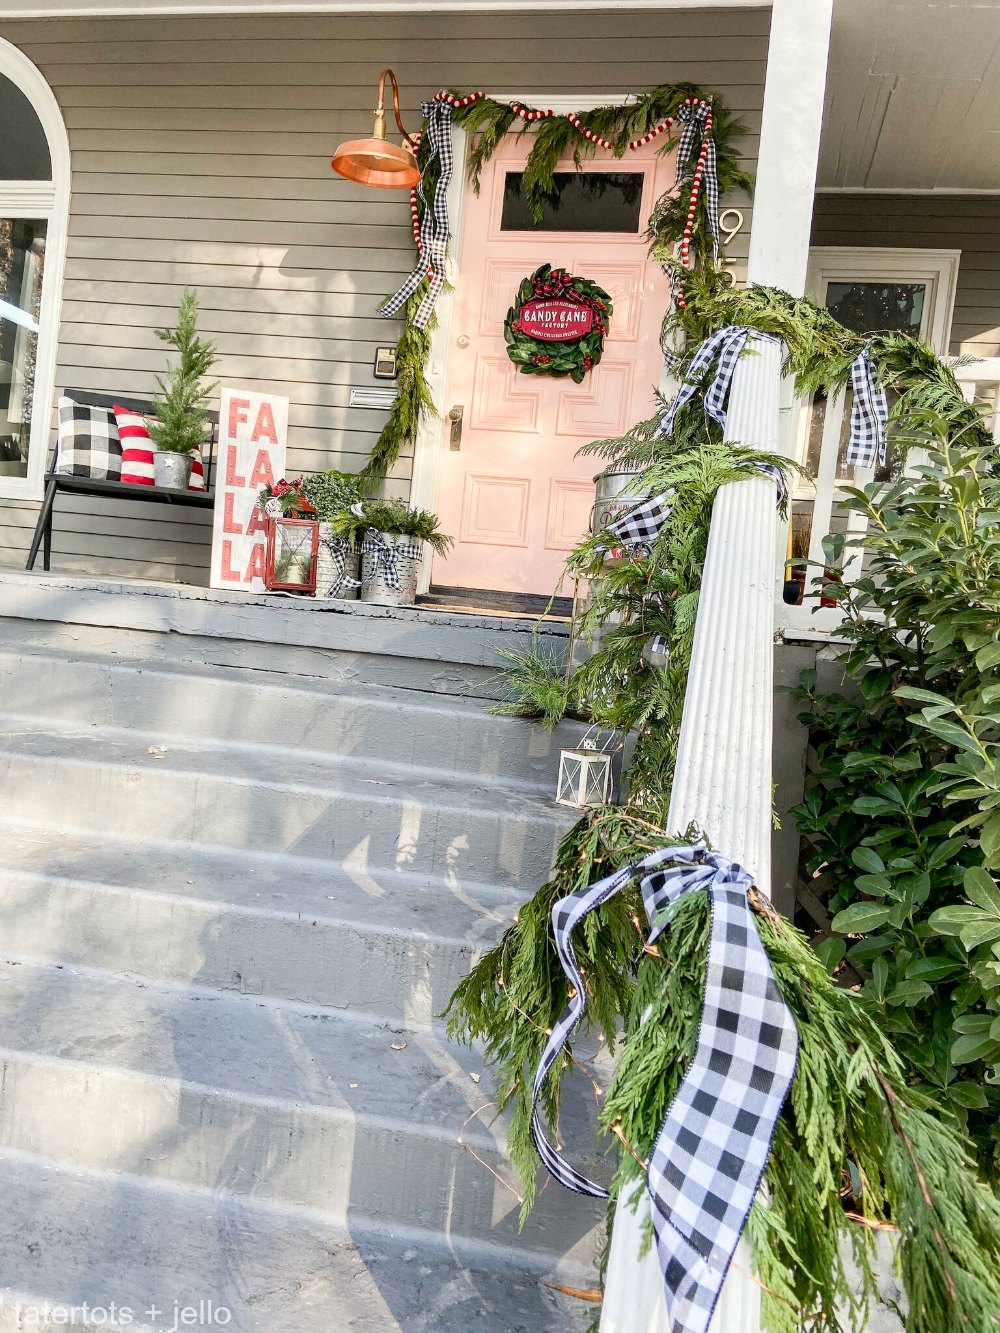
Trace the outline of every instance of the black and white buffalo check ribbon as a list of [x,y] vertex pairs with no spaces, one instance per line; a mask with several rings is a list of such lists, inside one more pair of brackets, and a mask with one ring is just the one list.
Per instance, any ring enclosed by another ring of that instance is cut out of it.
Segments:
[[716,143],[711,133],[706,134],[712,111],[712,107],[704,102],[687,101],[679,107],[676,118],[683,126],[677,148],[676,161],[675,188],[682,180],[689,165],[697,143],[704,139],[706,144],[702,182],[713,248],[713,260],[717,262],[721,246],[719,215],[719,193]]
[[702,1015],[694,1057],[665,1116],[647,1167],[647,1185],[671,1333],[706,1333],[726,1275],[766,1164],[776,1124],[795,1072],[799,1038],[793,1017],[781,997],[747,897],[754,881],[743,867],[701,847],[665,847],[586,889],[557,900],[552,910],[555,945],[571,987],[569,1004],[549,1037],[534,1081],[531,1132],[540,1157],[555,1179],[575,1192],[605,1198],[608,1192],[566,1163],[547,1138],[537,1104],[546,1079],[585,1010],[585,987],[574,955],[572,932],[589,914],[639,878],[652,944],[665,929],[665,910],[689,892],[707,890],[711,907],[711,927]]
[[[412,326],[421,329],[427,326],[444,285],[449,228],[447,205],[447,192],[454,168],[451,119],[452,107],[448,102],[435,100],[422,103],[429,152],[417,190],[423,211],[420,226],[419,254],[416,265],[397,290],[380,308],[379,313],[388,318],[397,316],[425,278],[430,274],[430,282],[411,320]],[[436,159],[439,164],[439,173],[432,200],[425,195],[425,182],[430,168]]]
[[387,587],[395,591],[400,591],[401,587],[399,559],[418,560],[422,557],[422,545],[410,543],[395,544],[387,540],[385,534],[375,529],[368,529],[360,545],[361,554],[372,554],[376,555],[374,575],[381,576]]
[[[717,363],[711,382],[704,389],[704,404],[706,412],[725,428],[727,420],[728,400],[737,364],[744,352],[749,338],[780,344],[780,338],[743,326],[726,326],[706,339],[697,350],[682,384],[664,418],[659,430],[661,436],[671,436],[679,409],[687,403],[704,384],[713,363]],[[784,482],[779,470],[772,463],[758,462],[752,465],[776,481],[779,505],[785,498]]]
[[615,539],[615,545],[619,544],[630,552],[644,551],[648,555],[654,542],[661,532],[669,517],[673,492],[668,491],[641,502],[637,501],[636,507],[609,525],[605,531]]
[[334,534],[322,538],[322,543],[330,555],[334,568],[334,578],[325,592],[321,592],[320,596],[337,597],[344,588],[357,588],[361,586],[360,581],[347,576],[346,567],[346,558],[351,549],[350,544],[346,538]]
[[877,381],[875,370],[867,349],[863,348],[851,366],[851,385],[853,392],[853,402],[850,423],[850,434],[846,458],[847,464],[868,468],[885,465],[887,445],[888,402],[885,390]]

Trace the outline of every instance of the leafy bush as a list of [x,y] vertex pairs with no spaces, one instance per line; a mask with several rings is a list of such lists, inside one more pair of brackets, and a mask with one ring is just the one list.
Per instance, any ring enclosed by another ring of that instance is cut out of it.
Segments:
[[352,505],[361,501],[365,493],[360,475],[330,469],[326,471],[306,476],[301,483],[301,492],[312,505],[321,521],[330,521],[337,512],[350,509]]
[[978,1143],[984,1167],[996,1173],[1000,1160],[1000,897],[993,873],[1000,869],[1000,477],[991,474],[992,451],[961,434],[949,440],[947,422],[925,416],[927,434],[905,442],[928,446],[926,461],[891,486],[848,491],[847,507],[865,514],[870,524],[862,543],[871,556],[866,575],[850,589],[834,579],[823,587],[846,612],[839,634],[850,642],[839,659],[858,692],[854,697],[817,694],[815,673],[805,673],[799,692],[817,760],[803,803],[794,811],[799,828],[812,844],[808,869],[820,877],[813,883],[832,914],[835,937],[820,947],[829,968],[845,958],[861,975],[863,992],[880,1006],[888,1031],[926,1091],[964,1122]]

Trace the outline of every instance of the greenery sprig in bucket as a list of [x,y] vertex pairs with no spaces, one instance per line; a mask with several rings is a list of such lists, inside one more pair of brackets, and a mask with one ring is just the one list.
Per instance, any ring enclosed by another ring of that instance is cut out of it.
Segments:
[[347,513],[364,499],[366,491],[361,478],[356,474],[331,469],[306,476],[301,483],[302,493],[312,505],[319,521],[319,546],[317,570],[317,596],[357,599],[360,587],[360,552],[354,541],[337,531],[334,524],[339,515]]
[[415,509],[396,499],[368,499],[334,515],[331,525],[334,531],[347,539],[361,551],[361,601],[408,606],[415,601],[418,577],[425,543],[440,555],[447,554],[454,540],[440,531],[438,516],[429,510]]
[[155,484],[162,488],[184,490],[189,486],[195,456],[208,436],[210,425],[206,407],[218,384],[205,384],[204,379],[217,360],[214,343],[202,339],[197,332],[197,294],[189,288],[181,296],[176,329],[156,329],[157,337],[173,346],[179,354],[178,363],[167,370],[166,379],[156,376],[160,392],[154,402],[154,416],[147,419],[147,428],[154,447],[153,455]]

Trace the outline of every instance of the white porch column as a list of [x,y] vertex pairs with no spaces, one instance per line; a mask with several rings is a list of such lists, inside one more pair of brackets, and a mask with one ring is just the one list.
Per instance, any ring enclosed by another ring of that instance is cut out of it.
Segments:
[[[746,866],[766,892],[770,877],[775,482],[762,476],[722,487],[716,500],[704,572],[667,829],[674,834],[696,823],[716,850]],[[621,1202],[616,1213],[600,1333],[669,1333],[661,1274],[653,1248],[639,1261],[641,1234],[649,1209],[645,1198],[634,1214]],[[753,339],[753,354],[742,359],[732,390],[727,433],[731,439],[777,452],[781,348],[774,343]],[[760,1289],[749,1275],[751,1260],[742,1241],[712,1322],[712,1333],[754,1333],[759,1327]]]
[[778,287],[798,297],[804,294],[826,82],[833,0],[773,0],[760,144],[755,185],[748,265],[748,282]]
[[[762,476],[722,487],[716,500],[706,560],[668,824],[673,834],[696,822],[717,850],[746,866],[766,892],[770,885],[772,703],[776,517],[774,483]],[[804,293],[833,0],[774,0],[747,281],[780,287],[797,296]],[[638,1258],[649,1203],[645,1198],[634,1214],[623,1201],[617,1207],[600,1333],[670,1333],[655,1248]],[[753,352],[740,360],[734,377],[726,434],[731,441],[779,453],[780,347],[753,339]],[[760,1288],[750,1275],[752,1259],[741,1240],[712,1322],[711,1333],[759,1333]]]

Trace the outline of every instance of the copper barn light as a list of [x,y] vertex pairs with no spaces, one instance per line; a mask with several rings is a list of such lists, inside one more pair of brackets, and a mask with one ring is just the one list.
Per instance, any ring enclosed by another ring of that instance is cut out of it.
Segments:
[[[405,130],[400,115],[398,85],[392,70],[387,68],[380,75],[377,107],[374,113],[373,138],[345,142],[338,147],[331,161],[331,168],[345,178],[367,186],[384,189],[409,188],[418,182],[420,175],[415,159],[416,142]],[[396,125],[403,138],[403,146],[398,146],[387,141],[384,102],[385,85],[387,77],[391,84],[393,109]]]

